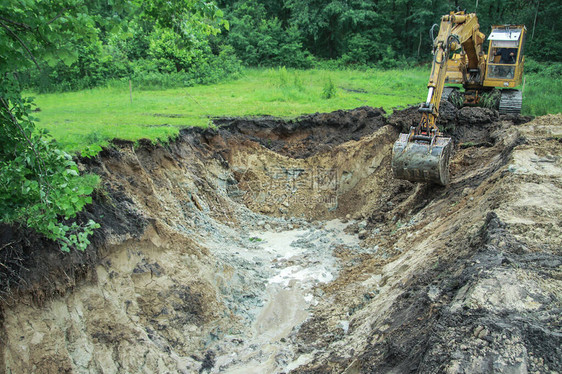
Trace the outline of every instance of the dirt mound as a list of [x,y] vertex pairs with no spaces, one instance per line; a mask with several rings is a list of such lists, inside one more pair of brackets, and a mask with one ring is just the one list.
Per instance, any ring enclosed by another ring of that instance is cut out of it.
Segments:
[[[456,131],[458,125],[466,125],[475,126],[484,124],[489,125],[497,122],[499,118],[499,113],[494,110],[478,107],[464,107],[459,110],[451,102],[445,101],[440,104],[440,115],[437,120],[437,125],[451,133]],[[421,114],[418,110],[418,106],[413,106],[404,110],[395,112],[389,117],[389,123],[397,127],[403,132],[408,132],[411,126],[416,126],[421,119]],[[517,121],[517,124],[528,122],[530,117],[512,116],[511,119]]]
[[[164,146],[141,141],[139,146],[119,140],[93,160],[82,160],[81,168],[100,174],[105,187],[83,218],[96,218],[103,226],[89,255],[63,256],[38,240],[18,241],[16,246],[3,247],[23,236],[3,228],[2,255],[28,253],[38,259],[9,265],[26,272],[28,282],[10,303],[4,303],[0,339],[0,367],[7,372],[241,372],[348,373],[377,372],[562,372],[560,345],[562,210],[561,116],[547,116],[532,121],[478,108],[443,108],[443,124],[457,145],[451,165],[452,184],[445,188],[394,180],[390,171],[391,147],[399,132],[414,124],[419,115],[414,107],[385,117],[380,109],[365,108],[299,117],[289,122],[273,117],[216,120],[218,129],[184,129],[177,140]],[[34,246],[42,246],[41,252],[32,252]]]

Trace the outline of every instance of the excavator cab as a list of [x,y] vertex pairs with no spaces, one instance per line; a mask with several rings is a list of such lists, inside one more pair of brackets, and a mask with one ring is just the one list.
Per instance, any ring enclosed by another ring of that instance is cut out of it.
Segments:
[[524,55],[523,50],[526,32],[525,26],[513,26],[493,26],[492,31],[488,39],[490,42],[488,53],[488,62],[486,74],[484,82],[484,87],[491,87],[512,88],[521,84],[524,61]]
[[483,83],[483,87],[487,89],[494,88],[501,88],[501,95],[497,108],[501,114],[518,114],[521,112],[522,100],[522,92],[514,88],[522,83],[522,78],[525,58],[524,53],[524,48],[526,36],[526,30],[525,26],[517,25],[505,25],[503,26],[492,26],[492,31],[488,39],[490,42],[487,59],[488,60],[485,77]]

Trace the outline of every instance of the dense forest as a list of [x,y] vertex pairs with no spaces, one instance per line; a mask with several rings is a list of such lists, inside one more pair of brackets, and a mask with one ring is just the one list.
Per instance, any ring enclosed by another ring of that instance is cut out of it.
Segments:
[[[211,83],[238,72],[241,66],[282,66],[298,68],[324,67],[331,68],[361,67],[370,66],[384,69],[409,66],[430,61],[431,47],[430,28],[445,14],[452,10],[461,9],[478,14],[482,32],[488,33],[492,24],[524,24],[528,27],[527,55],[537,61],[562,61],[562,29],[557,21],[562,15],[562,4],[555,0],[499,0],[443,1],[383,0],[377,1],[345,0],[265,0],[219,0],[217,4],[210,4],[206,14],[184,13],[199,23],[183,22],[177,17],[180,13],[165,18],[159,15],[167,7],[158,5],[164,2],[123,2],[120,7],[104,1],[86,1],[88,11],[96,16],[92,17],[87,36],[76,39],[73,52],[78,59],[69,65],[64,55],[55,57],[61,61],[39,70],[34,68],[20,72],[26,85],[44,91],[81,89],[97,86],[111,79],[132,79],[136,86],[147,88],[187,86],[197,83]],[[2,38],[11,38],[9,28],[17,29],[17,24],[8,24],[0,32]],[[9,6],[4,6],[0,13],[3,19],[13,19]],[[157,4],[149,10],[146,4]],[[196,2],[185,1],[186,6]]]
[[555,35],[560,34],[561,29],[556,20],[562,13],[562,4],[557,1],[486,0],[482,1],[389,0],[377,1],[352,0],[344,1],[300,1],[294,0],[270,1],[240,0],[235,2],[223,1],[219,5],[225,9],[226,18],[231,22],[231,31],[226,34],[225,42],[233,46],[238,56],[247,64],[284,64],[301,67],[307,66],[317,59],[340,59],[343,64],[377,64],[384,68],[403,62],[428,61],[431,50],[431,40],[429,32],[433,24],[439,23],[440,16],[457,9],[478,13],[482,32],[489,32],[491,24],[525,24],[531,33],[528,54],[539,60],[559,60],[562,45]]

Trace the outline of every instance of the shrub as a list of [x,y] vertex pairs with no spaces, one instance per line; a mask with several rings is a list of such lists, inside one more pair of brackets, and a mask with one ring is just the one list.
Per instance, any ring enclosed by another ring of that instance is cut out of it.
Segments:
[[555,79],[562,77],[562,63],[558,62],[539,62],[531,58],[526,58],[524,67],[525,73],[532,74],[537,74],[544,77],[549,77]]
[[17,84],[8,76],[0,81],[0,95],[2,104],[0,108],[0,180],[0,221],[7,223],[20,223],[41,233],[50,239],[58,241],[63,251],[69,251],[72,247],[83,251],[89,244],[88,236],[100,225],[91,220],[82,225],[72,220],[85,205],[92,202],[90,195],[98,182],[97,176],[81,176],[77,166],[69,154],[57,148],[56,142],[43,131],[36,131],[33,119],[29,115],[32,100],[28,98],[23,98],[12,88]]
[[126,82],[130,79],[135,87],[145,90],[152,90],[169,88],[188,87],[198,84],[209,84],[216,83],[230,77],[236,77],[240,75],[242,70],[241,63],[235,55],[232,46],[220,46],[218,55],[210,54],[196,63],[191,64],[186,70],[168,72],[159,70],[160,65],[157,61],[146,59],[136,61],[133,65],[133,74],[129,77],[123,77],[121,81]]
[[328,77],[324,85],[322,93],[322,98],[325,99],[330,99],[336,96],[336,87],[331,78],[332,77]]

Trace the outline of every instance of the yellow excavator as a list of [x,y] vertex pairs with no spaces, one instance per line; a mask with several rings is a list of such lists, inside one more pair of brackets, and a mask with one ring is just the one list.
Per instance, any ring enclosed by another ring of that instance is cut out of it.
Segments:
[[[485,36],[479,29],[477,14],[460,11],[451,13],[442,17],[438,36],[433,41],[433,63],[428,85],[428,93],[426,101],[420,105],[421,119],[417,126],[412,126],[409,133],[401,133],[393,148],[392,168],[395,178],[418,182],[429,182],[446,186],[449,182],[449,161],[453,147],[452,138],[444,136],[436,124],[441,100],[448,100],[458,106],[471,105],[483,105],[497,109],[502,113],[519,114],[521,109],[522,99],[521,92],[513,88],[521,84],[524,64],[524,55],[523,50],[526,33],[526,26],[518,25],[493,26],[489,37],[490,43],[487,54],[482,50]],[[445,83],[454,84],[462,84],[464,92],[455,87],[445,87]]]

